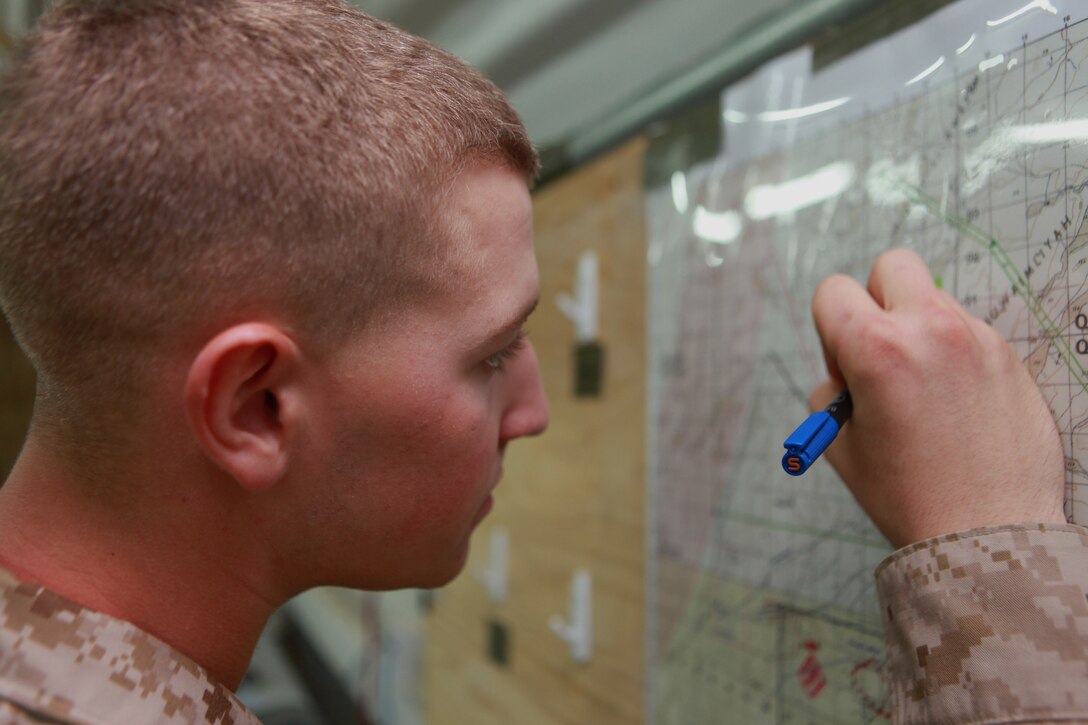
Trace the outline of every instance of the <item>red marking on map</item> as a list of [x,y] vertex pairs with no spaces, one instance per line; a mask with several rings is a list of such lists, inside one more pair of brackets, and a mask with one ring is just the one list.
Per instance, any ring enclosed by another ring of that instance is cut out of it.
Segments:
[[[853,667],[850,674],[852,688],[867,710],[871,711],[874,715],[888,721],[891,721],[891,711],[887,701],[886,688],[886,673],[882,663],[871,658],[863,661]],[[883,699],[879,702],[873,696],[877,692]],[[865,677],[870,676],[870,681],[866,684]],[[875,675],[876,680],[871,679]]]
[[827,683],[823,668],[815,654],[820,647],[819,643],[809,640],[804,643],[803,647],[809,653],[798,669],[797,673],[802,689],[810,699],[814,699],[820,695]]

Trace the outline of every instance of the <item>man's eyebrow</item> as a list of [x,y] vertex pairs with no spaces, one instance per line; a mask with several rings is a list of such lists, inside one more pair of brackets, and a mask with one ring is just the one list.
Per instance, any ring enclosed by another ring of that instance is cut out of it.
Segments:
[[513,317],[510,322],[507,323],[489,337],[493,340],[507,336],[524,325],[526,321],[535,310],[539,303],[539,295],[524,306],[517,316]]

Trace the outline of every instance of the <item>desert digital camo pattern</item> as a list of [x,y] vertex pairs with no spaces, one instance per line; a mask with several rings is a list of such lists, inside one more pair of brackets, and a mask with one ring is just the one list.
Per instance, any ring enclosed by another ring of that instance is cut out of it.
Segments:
[[1024,525],[986,528],[946,535],[907,547],[890,556],[877,570],[877,584],[885,619],[893,713],[896,723],[927,723],[1088,722],[1088,529],[1072,525]]
[[9,573],[0,568],[0,725],[35,723],[71,723],[100,725],[158,723],[176,724],[259,725],[257,719],[227,689],[211,680],[204,669],[160,640],[129,623],[89,610],[38,585],[19,582]]

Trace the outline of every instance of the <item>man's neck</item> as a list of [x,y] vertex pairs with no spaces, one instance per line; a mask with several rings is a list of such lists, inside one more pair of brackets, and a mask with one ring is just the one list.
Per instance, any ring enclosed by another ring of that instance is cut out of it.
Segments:
[[269,595],[266,561],[262,561],[252,533],[244,531],[248,517],[220,500],[208,500],[210,488],[187,487],[183,496],[170,493],[181,489],[159,474],[154,481],[158,500],[142,491],[122,509],[80,493],[85,488],[31,439],[0,493],[0,565],[21,579],[35,582],[86,607],[129,622],[160,639],[203,666],[215,680],[234,690],[241,682],[260,633],[272,613],[287,595]]

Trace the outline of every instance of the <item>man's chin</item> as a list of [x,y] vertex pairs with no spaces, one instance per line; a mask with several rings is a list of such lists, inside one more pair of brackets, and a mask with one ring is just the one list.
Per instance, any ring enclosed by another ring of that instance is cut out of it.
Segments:
[[451,552],[450,557],[437,557],[428,563],[427,569],[414,572],[400,572],[403,579],[399,577],[381,590],[414,589],[435,589],[444,587],[454,581],[464,570],[468,560],[469,546],[467,541],[458,552]]
[[325,571],[321,581],[310,582],[310,586],[335,586],[366,591],[391,591],[405,589],[432,589],[447,586],[463,572],[468,562],[471,532],[459,543],[447,546],[440,552],[425,557],[418,553],[411,557],[395,558],[381,563],[381,569]]
[[426,588],[437,588],[445,586],[449,584],[463,572],[467,564],[470,546],[467,540],[464,546],[462,546],[459,555],[452,560],[448,571],[444,572],[436,572],[438,583]]

